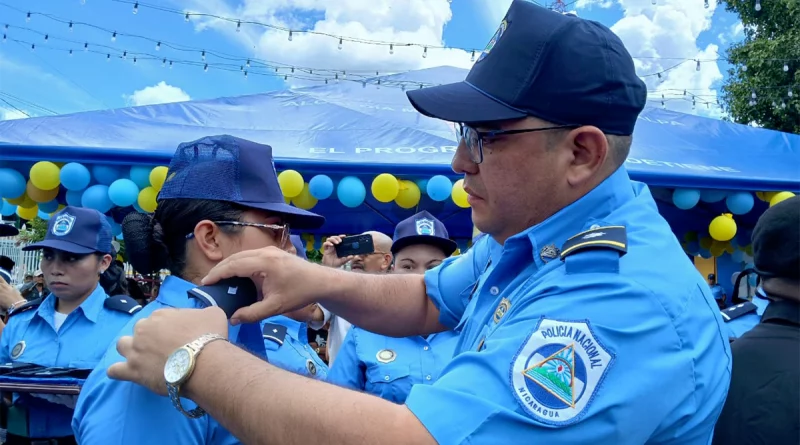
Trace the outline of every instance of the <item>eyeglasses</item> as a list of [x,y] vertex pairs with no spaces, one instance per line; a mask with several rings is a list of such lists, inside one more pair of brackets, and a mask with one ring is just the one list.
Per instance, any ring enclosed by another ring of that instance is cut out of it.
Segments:
[[[223,226],[227,225],[229,226],[252,227],[268,230],[281,233],[275,237],[279,239],[279,245],[282,249],[289,242],[290,236],[290,228],[288,224],[284,224],[280,225],[250,222],[234,221],[211,221],[218,226]],[[186,236],[187,240],[193,238],[194,234],[191,233]]]
[[472,127],[465,124],[457,124],[455,128],[456,134],[459,142],[463,140],[470,156],[471,161],[477,164],[481,164],[483,160],[483,146],[484,140],[502,136],[536,132],[553,130],[578,128],[580,126],[574,125],[563,125],[539,128],[525,129],[497,130],[479,131]]

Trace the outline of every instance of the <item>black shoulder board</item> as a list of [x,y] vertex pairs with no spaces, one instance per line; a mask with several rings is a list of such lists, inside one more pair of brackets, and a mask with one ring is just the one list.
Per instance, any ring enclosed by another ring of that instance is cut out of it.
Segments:
[[142,307],[136,300],[129,296],[125,295],[116,295],[105,299],[104,303],[104,307],[108,309],[120,312],[124,312],[132,315],[142,309]]
[[262,330],[263,338],[273,341],[279,345],[283,344],[287,331],[287,327],[277,324],[269,323],[265,323]]
[[738,318],[744,315],[748,314],[757,310],[757,306],[753,303],[748,301],[725,309],[720,312],[725,322],[729,322]]
[[8,314],[8,318],[13,316],[30,310],[35,309],[41,304],[45,297],[41,297],[36,299],[29,301],[17,307],[11,312]]
[[627,236],[625,226],[606,226],[582,232],[568,239],[562,247],[560,256],[563,261],[568,256],[585,249],[610,249],[617,250],[621,256],[627,253]]

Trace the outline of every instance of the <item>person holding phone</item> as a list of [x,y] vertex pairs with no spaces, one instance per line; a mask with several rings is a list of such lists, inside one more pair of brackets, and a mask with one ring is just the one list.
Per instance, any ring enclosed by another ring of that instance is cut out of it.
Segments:
[[[8,323],[0,339],[0,363],[28,363],[49,367],[92,369],[99,361],[120,330],[141,307],[134,301],[119,297],[109,297],[99,283],[100,277],[112,263],[111,227],[105,215],[95,210],[68,206],[50,218],[44,241],[23,247],[23,250],[39,250],[43,253],[40,266],[47,286],[51,291],[47,296],[28,302],[21,300],[10,307]],[[7,444],[28,444],[44,441],[60,444],[75,444],[70,424],[75,401],[73,396],[34,394],[15,394],[13,406],[9,408]]]
[[[273,165],[271,147],[229,136],[212,136],[179,145],[170,165],[168,176],[158,197],[158,207],[153,215],[130,213],[122,223],[129,259],[138,272],[148,274],[168,269],[171,274],[164,281],[157,298],[146,306],[121,332],[126,335],[133,332],[135,324],[161,308],[198,308],[212,304],[232,313],[237,305],[247,305],[257,300],[255,285],[247,278],[229,281],[218,286],[198,286],[202,277],[216,264],[233,253],[270,246],[288,251],[290,228],[312,229],[324,224],[324,217],[285,204]],[[145,388],[131,383],[111,380],[106,376],[106,368],[122,359],[113,345],[83,386],[72,423],[76,439],[82,445],[133,444],[233,444],[239,442],[209,416],[205,416],[189,401],[182,402],[178,412],[170,400],[156,395]],[[298,323],[282,315],[262,321],[229,327],[228,334],[240,347],[285,369],[310,372],[320,367],[303,354],[294,332],[299,330]]]
[[[348,333],[339,351],[335,365],[330,369],[328,381],[341,386],[366,392],[402,405],[414,384],[433,384],[444,367],[452,358],[458,339],[457,331],[449,330],[424,336],[414,336],[402,338],[384,336],[354,326]],[[402,221],[396,226],[391,251],[394,256],[393,274],[422,274],[438,266],[446,258],[451,256],[457,247],[455,242],[450,240],[445,226],[426,210]]]

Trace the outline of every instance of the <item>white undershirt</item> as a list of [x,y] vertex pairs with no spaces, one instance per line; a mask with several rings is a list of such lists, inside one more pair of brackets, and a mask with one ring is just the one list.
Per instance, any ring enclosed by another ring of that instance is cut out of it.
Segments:
[[56,331],[59,331],[64,322],[68,316],[68,314],[63,314],[59,312],[55,311],[54,314],[54,322]]

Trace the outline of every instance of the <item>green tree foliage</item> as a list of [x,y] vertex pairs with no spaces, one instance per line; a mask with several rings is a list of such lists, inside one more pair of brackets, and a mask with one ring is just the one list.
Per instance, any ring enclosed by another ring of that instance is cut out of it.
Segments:
[[24,229],[20,231],[18,238],[19,241],[25,244],[35,243],[43,240],[46,234],[48,225],[47,221],[37,217],[25,223]]
[[800,133],[800,0],[725,0],[727,10],[738,14],[744,26],[745,37],[743,41],[733,45],[728,49],[727,58],[732,66],[729,70],[729,77],[722,89],[723,106],[734,121],[745,124],[753,122],[766,128],[787,132]]

